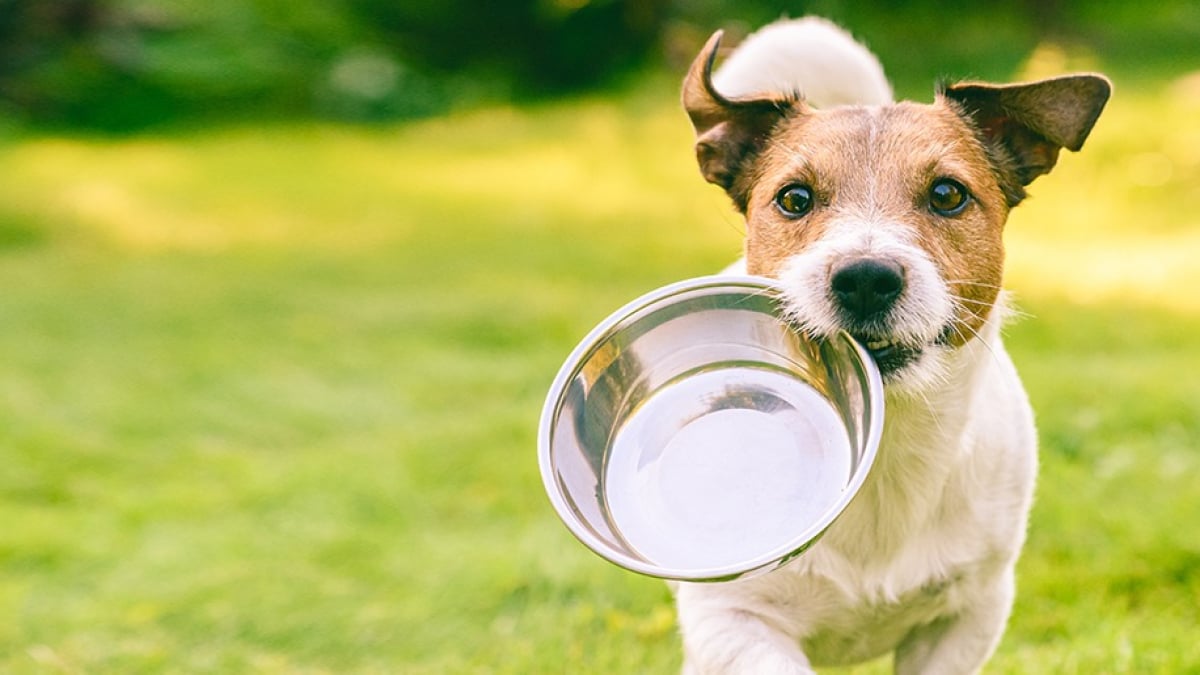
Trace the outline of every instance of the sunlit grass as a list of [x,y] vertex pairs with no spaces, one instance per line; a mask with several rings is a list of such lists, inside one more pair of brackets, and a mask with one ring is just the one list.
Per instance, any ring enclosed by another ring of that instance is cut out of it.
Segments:
[[[490,109],[407,126],[359,129],[313,124],[247,126],[123,140],[33,136],[0,146],[0,447],[6,448],[0,488],[0,617],[0,670],[15,672],[673,672],[680,660],[669,596],[663,584],[622,572],[584,551],[558,523],[544,499],[534,460],[534,422],[550,377],[575,340],[612,308],[660,283],[716,270],[738,253],[742,228],[719,191],[703,183],[694,167],[687,121],[674,102],[673,79],[622,94],[525,109]],[[1039,412],[1044,469],[1012,627],[989,673],[1172,673],[1200,669],[1195,631],[1200,603],[1200,553],[1191,526],[1200,521],[1200,410],[1197,281],[1200,150],[1193,86],[1183,79],[1158,90],[1122,86],[1082,154],[1066,154],[1009,221],[1009,281],[1030,317],[1011,326],[1009,341]]]
[[[698,180],[691,164],[689,126],[668,97],[649,100],[644,96],[629,107],[598,99],[526,114],[510,109],[491,110],[394,129],[358,130],[312,125],[233,129],[174,138],[113,142],[82,138],[32,139],[9,148],[0,158],[7,179],[0,191],[9,212],[50,221],[49,229],[59,237],[92,237],[123,250],[220,251],[242,246],[356,249],[443,236],[448,229],[436,219],[500,220],[517,229],[565,231],[591,223],[621,221],[603,234],[633,241],[659,237],[683,246],[718,243],[735,252],[741,226],[718,192]],[[1191,122],[1200,112],[1200,81],[1192,74],[1148,92],[1118,84],[1115,97],[1081,155],[1064,152],[1058,170],[1034,184],[1033,197],[1013,213],[1008,234],[1011,285],[1053,291],[1085,302],[1123,296],[1146,302],[1196,309],[1197,295],[1168,291],[1200,282],[1192,257],[1200,247],[1200,200],[1200,126]]]

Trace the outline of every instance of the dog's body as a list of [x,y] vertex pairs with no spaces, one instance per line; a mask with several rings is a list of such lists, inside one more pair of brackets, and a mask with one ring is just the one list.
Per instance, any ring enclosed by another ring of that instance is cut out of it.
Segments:
[[1100,76],[1083,75],[1027,85],[960,84],[944,90],[933,105],[890,104],[890,89],[873,57],[838,28],[819,19],[777,23],[746,41],[714,78],[711,71],[719,33],[709,42],[685,80],[684,102],[697,132],[697,156],[705,178],[725,188],[747,221],[746,259],[730,270],[776,277],[788,296],[787,308],[797,326],[819,337],[845,328],[870,350],[885,377],[886,421],[877,463],[858,496],[815,546],[783,568],[758,577],[720,584],[680,584],[676,591],[687,673],[811,673],[811,665],[855,663],[894,651],[896,673],[975,673],[988,658],[1003,632],[1014,594],[1014,567],[1024,536],[1036,472],[1036,437],[1030,405],[998,335],[1004,316],[1001,231],[1009,209],[1024,197],[1024,185],[1053,166],[1059,148],[1079,149],[1108,97],[1109,84]]

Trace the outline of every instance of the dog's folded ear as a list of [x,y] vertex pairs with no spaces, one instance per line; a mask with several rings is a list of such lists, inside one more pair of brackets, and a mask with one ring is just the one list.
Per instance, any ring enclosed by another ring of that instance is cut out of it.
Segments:
[[746,99],[728,99],[716,90],[712,82],[712,70],[723,31],[717,31],[708,41],[691,66],[683,84],[682,102],[696,132],[696,153],[701,172],[706,180],[724,188],[740,211],[745,212],[749,187],[740,180],[753,157],[761,148],[778,122],[797,102],[797,97],[778,94]]
[[1105,76],[1094,74],[1076,74],[1029,83],[1002,85],[973,82],[955,84],[944,88],[939,94],[955,105],[957,112],[971,122],[981,136],[1002,173],[1011,179],[1004,187],[1010,205],[1016,205],[1025,195],[1024,186],[1054,168],[1060,148],[1079,151],[1093,127],[1111,94],[1111,84]]

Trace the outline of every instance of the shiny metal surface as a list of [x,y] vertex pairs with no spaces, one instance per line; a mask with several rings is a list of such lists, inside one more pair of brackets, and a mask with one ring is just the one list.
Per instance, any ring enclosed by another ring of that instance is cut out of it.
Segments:
[[800,554],[818,538],[855,495],[873,462],[884,417],[880,375],[865,350],[846,334],[817,344],[795,333],[778,316],[777,291],[766,278],[721,276],[693,279],[661,288],[623,307],[595,328],[569,356],[549,391],[539,427],[539,462],[545,488],[559,516],[577,538],[602,557],[627,569],[656,577],[694,581],[726,580],[773,569]]

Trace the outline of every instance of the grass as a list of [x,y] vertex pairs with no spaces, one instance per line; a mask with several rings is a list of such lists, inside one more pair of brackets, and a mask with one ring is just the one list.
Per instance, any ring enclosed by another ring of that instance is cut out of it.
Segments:
[[[27,136],[0,145],[0,432],[0,617],[0,671],[19,673],[373,673],[675,672],[680,656],[670,598],[663,584],[619,571],[582,549],[556,520],[542,493],[534,458],[535,423],[544,392],[563,357],[594,322],[631,297],[662,283],[715,270],[737,254],[741,227],[720,194],[697,178],[685,116],[674,107],[674,82],[653,81],[615,96],[518,109],[496,108],[408,126],[359,129],[307,124],[217,128],[124,139]],[[1200,386],[1199,297],[1200,139],[1193,121],[1200,107],[1196,83],[1170,77],[1165,85],[1122,86],[1084,153],[1065,157],[1009,222],[1010,283],[1030,317],[1009,327],[1009,342],[1040,416],[1043,469],[1013,620],[989,673],[1179,673],[1200,671],[1200,537]],[[886,672],[878,663],[849,673]]]

